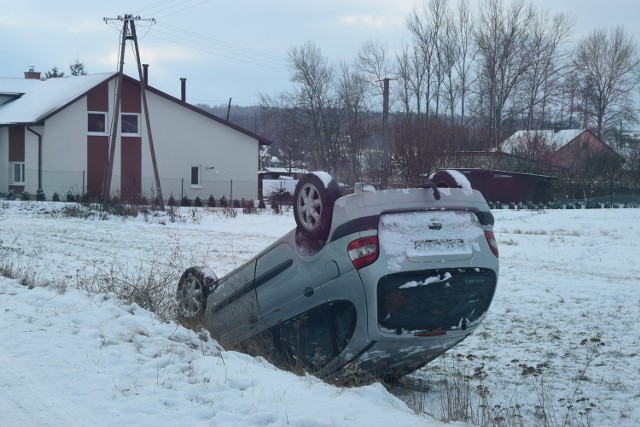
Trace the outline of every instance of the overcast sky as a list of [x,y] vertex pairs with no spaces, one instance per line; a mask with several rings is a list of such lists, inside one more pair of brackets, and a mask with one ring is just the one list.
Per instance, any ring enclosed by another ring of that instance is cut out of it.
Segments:
[[[250,105],[258,103],[258,93],[273,95],[288,89],[287,53],[290,48],[312,41],[330,61],[353,61],[361,44],[369,40],[380,41],[394,51],[411,38],[405,24],[407,15],[416,4],[415,0],[114,0],[108,2],[81,0],[0,0],[0,76],[21,78],[31,65],[43,73],[55,66],[69,75],[68,66],[77,58],[84,63],[89,73],[116,72],[122,21],[103,22],[103,17],[114,18],[129,13],[145,18],[155,18],[155,25],[142,19],[136,23],[142,62],[150,64],[149,81],[151,85],[176,97],[180,97],[180,77],[187,78],[187,100],[191,103],[226,104],[231,97],[233,104]],[[621,25],[640,42],[639,18],[640,4],[637,0],[533,0],[534,4],[554,12],[568,12],[575,18],[574,40],[598,27],[612,28]],[[129,47],[126,53],[126,73],[137,78],[133,50]]]

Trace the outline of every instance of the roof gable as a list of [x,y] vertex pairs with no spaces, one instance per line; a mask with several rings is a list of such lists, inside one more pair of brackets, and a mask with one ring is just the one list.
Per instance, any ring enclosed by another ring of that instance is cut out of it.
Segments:
[[[157,89],[151,86],[147,86],[146,90],[170,101],[178,104],[194,112],[213,120],[253,138],[258,140],[260,145],[270,145],[272,142],[261,136],[241,127],[219,117],[204,110],[179,99]],[[125,76],[136,82],[139,81],[126,76]]]

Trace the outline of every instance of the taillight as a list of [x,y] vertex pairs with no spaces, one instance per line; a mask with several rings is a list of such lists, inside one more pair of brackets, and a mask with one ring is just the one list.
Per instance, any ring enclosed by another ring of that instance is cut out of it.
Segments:
[[369,236],[355,240],[350,243],[347,248],[348,254],[355,268],[360,269],[369,265],[377,260],[379,253],[378,240],[377,236]]
[[493,254],[497,257],[499,256],[498,248],[496,239],[493,232],[491,231],[484,231],[484,234],[486,239]]

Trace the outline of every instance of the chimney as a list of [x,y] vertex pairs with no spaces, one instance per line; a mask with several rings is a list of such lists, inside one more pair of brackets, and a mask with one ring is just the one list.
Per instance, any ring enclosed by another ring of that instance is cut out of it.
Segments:
[[181,100],[182,102],[186,102],[186,78],[180,78],[181,82]]
[[25,79],[35,79],[40,80],[41,76],[41,73],[39,72],[34,71],[34,66],[30,66],[29,69],[29,70],[30,71],[24,72]]
[[149,64],[142,64],[143,70],[143,82],[145,87],[148,86],[148,72]]

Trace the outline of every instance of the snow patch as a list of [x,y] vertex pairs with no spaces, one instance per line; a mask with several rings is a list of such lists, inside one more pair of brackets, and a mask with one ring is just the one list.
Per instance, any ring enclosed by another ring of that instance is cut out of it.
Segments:
[[400,286],[399,289],[406,289],[418,287],[427,285],[435,283],[438,283],[449,280],[453,276],[449,272],[445,272],[443,276],[438,275],[427,278],[421,281],[410,281],[405,284]]
[[317,176],[322,182],[324,186],[324,188],[328,188],[330,183],[331,182],[333,178],[332,177],[329,173],[322,171],[316,171],[312,173]]
[[471,185],[469,181],[464,174],[456,170],[445,170],[454,180],[458,186],[462,188],[467,196],[473,192]]

